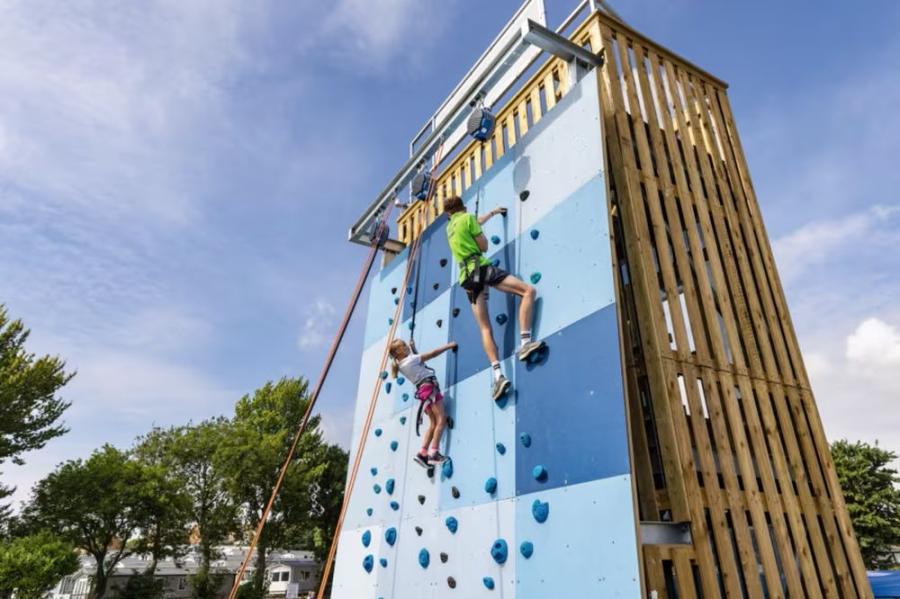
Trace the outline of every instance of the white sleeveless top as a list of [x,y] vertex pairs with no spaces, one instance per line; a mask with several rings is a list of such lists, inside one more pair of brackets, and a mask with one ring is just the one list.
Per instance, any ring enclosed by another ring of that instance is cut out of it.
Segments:
[[419,354],[411,354],[398,363],[399,370],[410,381],[417,386],[424,381],[429,378],[435,377],[435,371],[426,365]]

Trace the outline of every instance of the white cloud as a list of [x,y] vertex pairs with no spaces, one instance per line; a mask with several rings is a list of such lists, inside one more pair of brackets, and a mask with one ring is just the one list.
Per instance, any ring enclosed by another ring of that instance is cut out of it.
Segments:
[[330,302],[320,298],[315,301],[308,309],[298,341],[298,345],[301,350],[306,350],[321,347],[330,339],[333,332],[336,310]]
[[895,327],[877,318],[869,318],[862,322],[851,335],[847,336],[846,347],[846,358],[864,367],[900,365],[900,334]]

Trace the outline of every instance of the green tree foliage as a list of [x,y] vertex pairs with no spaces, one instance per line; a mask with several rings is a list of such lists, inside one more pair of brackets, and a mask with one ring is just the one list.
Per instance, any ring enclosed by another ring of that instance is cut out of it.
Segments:
[[[67,429],[60,423],[60,418],[70,404],[57,397],[57,393],[74,375],[65,371],[65,364],[60,358],[48,356],[37,357],[24,348],[30,333],[20,320],[10,320],[6,308],[0,303],[0,465],[9,460],[18,465],[23,464],[22,454],[43,447],[48,441],[65,433]],[[15,490],[0,485],[0,499],[8,496]],[[9,506],[0,506],[0,521],[9,517]]]
[[[257,527],[295,433],[308,404],[306,379],[285,378],[275,383],[270,382],[237,402],[230,434],[217,455],[228,478],[228,487],[235,499],[242,507],[246,532],[250,534]],[[242,590],[248,597],[263,596],[266,588],[265,573],[268,549],[296,544],[324,546],[323,538],[330,539],[340,505],[346,472],[347,454],[339,448],[325,443],[319,430],[320,419],[316,417],[311,419],[286,474],[283,485],[258,545],[253,579]]]
[[871,569],[886,569],[898,567],[892,558],[891,547],[900,544],[900,489],[896,486],[900,480],[896,470],[888,466],[897,458],[897,454],[866,443],[841,440],[832,444],[831,451],[840,483],[866,566]]
[[64,576],[74,573],[78,568],[79,564],[72,545],[43,530],[33,535],[16,538],[0,544],[0,598],[7,599],[15,592],[16,599],[40,599]]

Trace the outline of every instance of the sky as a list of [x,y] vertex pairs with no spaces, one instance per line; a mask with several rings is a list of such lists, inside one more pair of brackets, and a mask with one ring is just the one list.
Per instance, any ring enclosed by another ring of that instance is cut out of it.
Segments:
[[[518,0],[351,0],[248,3],[236,0],[134,2],[2,0],[0,11],[0,301],[32,330],[29,350],[61,356],[77,374],[60,394],[73,404],[64,417],[70,433],[25,456],[25,466],[1,465],[0,483],[19,486],[14,500],[26,500],[31,485],[64,460],[85,456],[105,442],[125,448],[153,426],[170,426],[230,413],[236,399],[274,378],[317,375],[366,251],[346,241],[348,228],[403,163],[410,139],[514,12]],[[870,441],[900,451],[900,243],[900,4],[887,0],[852,3],[620,0],[612,4],[632,26],[725,80],[828,437]],[[363,309],[353,323],[319,402],[328,439],[348,446],[362,340]],[[549,24],[555,25],[576,6],[575,0],[547,0]]]

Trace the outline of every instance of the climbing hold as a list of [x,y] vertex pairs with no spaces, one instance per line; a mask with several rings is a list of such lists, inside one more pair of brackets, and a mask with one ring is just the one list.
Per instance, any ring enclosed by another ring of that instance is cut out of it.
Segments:
[[449,261],[445,258],[443,258],[439,260],[439,263],[442,268],[446,266],[448,262]]
[[453,430],[454,428],[454,421],[452,417],[448,416],[447,419],[447,425],[450,430]]
[[385,489],[389,495],[392,495],[394,491],[395,487],[395,479],[391,478],[386,481],[385,485]]
[[488,590],[492,590],[495,588],[495,584],[493,578],[491,577],[484,577],[482,581],[484,585]]
[[532,513],[535,520],[539,523],[544,523],[547,519],[549,515],[549,502],[542,502],[536,498],[532,505]]
[[396,440],[392,440],[390,444],[390,448],[392,451],[396,451],[398,447],[398,443]]
[[397,530],[393,527],[389,527],[385,532],[385,540],[389,546],[393,546],[395,544],[397,537]]
[[485,482],[484,486],[485,492],[492,495],[496,492],[497,488],[497,479],[493,477],[489,477]]
[[536,465],[532,471],[533,478],[539,482],[543,482],[547,480],[548,475],[547,471],[544,466],[540,465]]
[[537,240],[540,234],[538,230],[537,229],[533,229],[530,231],[530,235],[533,240]]
[[380,494],[382,489],[380,485],[376,483],[376,484],[373,485],[373,489],[376,494]]
[[394,304],[397,305],[399,304],[399,297],[395,297],[394,300]]
[[496,448],[497,452],[501,455],[504,455],[506,452],[506,448],[504,444],[502,443],[498,443],[496,444]]
[[361,540],[364,547],[368,547],[370,545],[371,539],[371,532],[367,529],[363,534]]
[[376,437],[380,437],[382,434],[382,429],[380,428],[376,428],[374,431],[374,433]]
[[405,378],[401,376],[402,377],[398,377],[396,380],[398,386],[402,386],[405,382],[406,379]]
[[528,541],[523,541],[520,546],[520,552],[526,559],[530,558],[534,551],[534,547],[532,543]]
[[378,471],[376,467],[372,467],[370,470],[372,476],[377,476],[378,472]]
[[420,504],[420,505],[424,505],[426,498],[424,495],[418,495],[418,497],[417,498]]
[[531,446],[532,440],[530,434],[524,432],[520,434],[520,442],[521,442],[523,446],[527,448]]
[[391,509],[395,511],[399,510],[399,503],[395,501],[391,501],[390,504]]
[[416,525],[415,530],[418,536],[421,536],[423,532],[423,530],[421,527],[417,526]]
[[436,322],[437,327],[440,328],[442,327],[442,323],[443,323],[442,319],[438,319]]
[[535,272],[530,275],[530,280],[532,284],[536,284],[540,281],[542,276],[540,272]]
[[520,201],[524,201],[523,202],[527,200],[530,194],[531,193],[527,190],[523,190],[519,195]]
[[494,234],[491,238],[491,242],[495,245],[499,245],[501,241],[500,237],[495,235]]
[[507,315],[503,313],[498,313],[495,318],[496,322],[500,325],[504,325],[507,321],[508,319]]
[[408,401],[409,399],[409,394],[407,393],[403,393],[401,397],[404,402]]
[[400,420],[401,425],[405,425],[407,418],[406,416],[402,416],[401,415]]
[[408,326],[408,327],[410,331],[414,330],[415,326],[414,322],[411,321]]
[[433,285],[433,289],[436,290],[438,290],[440,285],[438,284],[440,283],[434,283]]
[[387,371],[382,371],[380,374],[380,378],[383,380],[387,379],[388,377],[389,376]]
[[495,267],[499,267],[500,263],[500,259],[498,258],[491,261],[491,265]]
[[447,553],[443,552],[441,552],[440,555],[440,559],[442,563],[446,563],[448,561],[449,557]]
[[390,394],[392,388],[392,384],[391,382],[387,382],[384,387],[385,391],[386,394]]
[[460,311],[460,309],[458,308],[454,308],[452,311],[452,315],[453,317],[457,317],[459,315]]
[[379,561],[380,565],[384,568],[386,568],[388,564],[387,559],[383,558],[380,558]]
[[363,561],[363,567],[367,573],[371,573],[374,566],[374,556],[370,554],[366,555]]
[[430,556],[428,550],[424,548],[422,548],[419,553],[418,560],[420,565],[423,569],[427,568],[430,562]]
[[445,521],[445,524],[449,531],[454,534],[458,531],[458,522],[456,518],[452,516],[448,516]]
[[456,588],[456,583],[455,579],[451,576],[447,579],[448,586],[452,589]]
[[393,287],[392,289],[391,287],[391,293],[392,295],[396,294],[397,290],[397,287]]
[[453,486],[452,488],[451,486],[451,494],[454,499],[458,499],[460,497],[460,493],[457,487]]
[[413,288],[412,286],[408,286],[407,289],[407,294],[412,294],[413,292]]
[[501,409],[505,409],[509,398],[509,394],[505,394],[494,400],[497,407]]
[[392,318],[388,318],[388,322],[389,326],[394,324],[394,319]]
[[371,508],[367,508],[366,511],[367,515],[371,517],[373,514],[373,509]]
[[503,539],[497,539],[493,544],[490,551],[491,555],[497,564],[503,565],[506,561],[508,556],[508,547],[506,541]]
[[453,466],[451,458],[447,458],[442,465],[441,470],[443,477],[447,479],[452,478],[453,474]]

